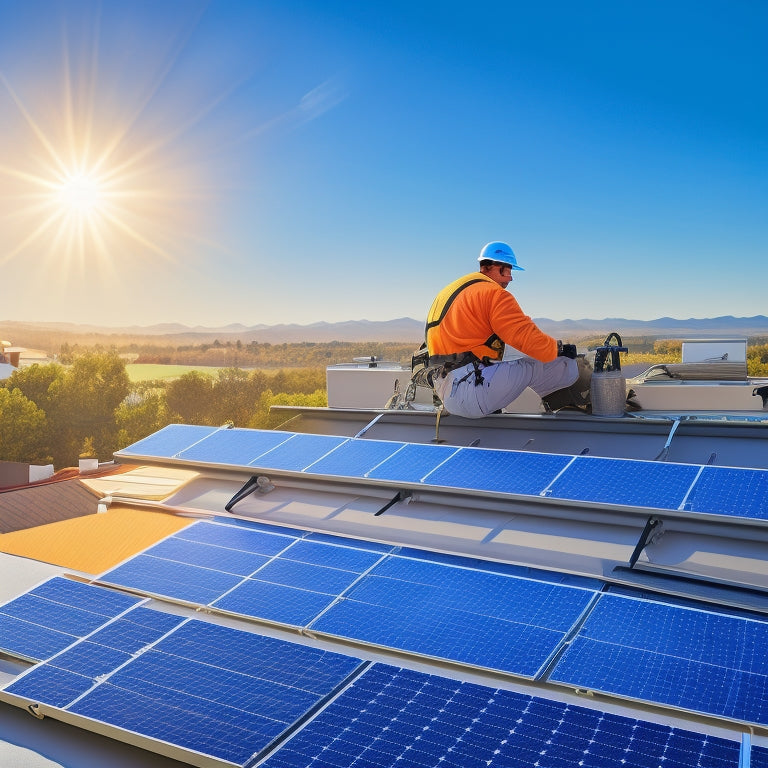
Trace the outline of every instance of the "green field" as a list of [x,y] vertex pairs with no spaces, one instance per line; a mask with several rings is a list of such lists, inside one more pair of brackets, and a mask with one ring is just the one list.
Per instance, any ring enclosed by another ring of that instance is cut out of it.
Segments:
[[192,371],[196,371],[215,376],[221,368],[215,367],[176,365],[152,364],[128,364],[125,366],[131,382],[136,383],[147,381],[174,379]]

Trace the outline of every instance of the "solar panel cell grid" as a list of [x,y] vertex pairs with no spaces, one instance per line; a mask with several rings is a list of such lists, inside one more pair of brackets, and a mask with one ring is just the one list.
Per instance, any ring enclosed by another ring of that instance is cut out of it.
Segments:
[[251,529],[236,525],[210,523],[203,521],[199,521],[174,534],[174,538],[203,543],[256,554],[271,556],[277,554],[294,541],[297,536],[287,533],[282,533]]
[[529,453],[490,449],[464,448],[449,458],[424,478],[425,484],[465,489],[472,489],[526,495],[537,495],[547,487],[561,470],[572,460],[571,456]]
[[263,555],[197,542],[189,542],[174,536],[155,545],[144,553],[149,556],[197,566],[244,577],[254,572],[269,560],[269,556]]
[[648,766],[659,768],[732,768],[738,762],[739,746],[736,742],[540,699],[512,692],[376,664],[362,675],[315,718],[262,764],[267,768],[305,768],[310,765],[338,768],[383,765],[507,768],[511,766],[566,766],[570,768],[622,768]]
[[405,444],[404,447],[367,472],[367,478],[403,482],[416,483],[450,456],[454,454],[459,448],[452,446],[425,444]]
[[590,502],[675,510],[679,508],[699,471],[699,467],[691,465],[578,456],[556,480],[547,488],[546,495],[557,498]]
[[8,692],[37,703],[42,703],[53,707],[66,708],[78,697],[87,692],[93,685],[93,679],[89,676],[85,676],[48,665],[44,665],[31,671],[4,689]]
[[394,454],[403,447],[403,443],[357,439],[353,438],[340,445],[331,452],[305,468],[305,472],[316,474],[336,475],[347,477],[364,477],[367,472]]
[[240,582],[243,577],[225,573],[208,568],[203,568],[144,555],[139,555],[101,576],[100,581],[133,589],[152,595],[166,596],[178,600],[196,604],[206,605]]
[[130,653],[135,653],[147,645],[157,640],[163,635],[177,626],[183,621],[182,617],[146,608],[139,607],[131,611],[123,617],[106,625],[88,637],[94,643]]
[[700,712],[760,723],[768,719],[768,663],[767,654],[768,626],[765,622],[617,596],[604,595],[550,675],[551,680],[641,700],[653,701]]
[[254,460],[251,464],[260,468],[300,472],[349,439],[347,438],[332,436],[308,434],[294,435],[294,436]]
[[376,563],[383,555],[378,551],[371,552],[360,548],[355,548],[332,543],[325,543],[309,540],[298,540],[282,553],[282,558],[309,564],[324,566],[360,573],[366,570]]
[[310,626],[312,630],[380,646],[400,649],[427,657],[449,659],[469,665],[511,672],[533,678],[563,638],[562,633],[544,628],[514,623],[465,611],[447,608],[443,605],[422,605],[421,610],[415,611],[416,601],[411,606],[391,607],[346,599],[335,604]]
[[206,426],[175,424],[165,427],[153,434],[117,452],[129,456],[141,456],[163,458],[171,458],[183,450],[191,446],[198,441],[216,432],[218,428]]
[[54,577],[0,607],[0,648],[11,654],[35,660],[41,660],[63,649],[75,640],[95,630],[111,618],[140,603],[141,599],[61,577]]
[[743,469],[708,466],[704,467],[689,496],[685,508],[695,512],[734,516],[756,519],[768,519],[768,471],[764,470]]
[[359,574],[353,571],[315,565],[280,558],[273,560],[258,571],[255,576],[258,580],[287,586],[300,585],[312,585],[313,591],[335,596],[345,590],[359,578]]
[[253,579],[249,579],[213,603],[214,608],[244,616],[258,618],[299,627],[306,626],[335,599],[335,596],[307,589],[300,589]]
[[0,650],[11,655],[33,660],[41,660],[47,658],[71,644],[76,638],[72,635],[68,634],[31,622],[0,614]]
[[178,458],[184,460],[238,466],[246,466],[258,457],[291,437],[293,433],[277,431],[265,431],[242,429],[220,429],[201,440],[197,443],[179,452]]
[[[564,631],[568,630],[586,608],[594,593],[590,590],[584,590],[547,582],[464,568],[454,568],[433,562],[401,557],[391,556],[380,563],[348,596],[355,599],[394,606],[400,601],[426,602],[501,618],[506,620]],[[432,588],[425,594],[425,586]]]

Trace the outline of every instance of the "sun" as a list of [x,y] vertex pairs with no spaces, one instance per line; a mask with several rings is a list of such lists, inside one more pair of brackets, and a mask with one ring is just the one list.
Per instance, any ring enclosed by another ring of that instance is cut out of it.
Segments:
[[181,156],[174,154],[173,141],[181,131],[171,124],[164,133],[150,134],[140,126],[141,109],[132,117],[122,118],[100,108],[95,94],[82,103],[74,95],[77,83],[66,67],[61,109],[36,115],[0,72],[0,90],[9,95],[21,118],[25,151],[0,164],[0,179],[4,179],[0,201],[0,225],[7,245],[0,246],[0,266],[18,257],[33,257],[46,275],[55,270],[63,282],[79,279],[94,266],[100,275],[116,275],[116,269],[129,261],[157,265],[159,260],[174,266],[180,246],[194,236],[195,224],[188,203],[194,177]]
[[87,171],[76,171],[67,174],[53,191],[54,202],[60,206],[65,215],[70,216],[89,218],[103,213],[106,208],[107,198],[107,190],[103,180],[96,173]]

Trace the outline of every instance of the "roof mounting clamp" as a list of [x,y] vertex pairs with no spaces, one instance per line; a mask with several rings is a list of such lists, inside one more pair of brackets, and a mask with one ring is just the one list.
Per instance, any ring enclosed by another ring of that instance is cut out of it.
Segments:
[[654,516],[650,516],[647,521],[633,552],[629,560],[629,568],[633,568],[637,561],[640,555],[647,546],[657,541],[664,532],[662,519]]
[[258,476],[254,475],[236,492],[224,508],[227,512],[231,512],[232,508],[240,501],[247,496],[255,491],[262,494],[268,493],[275,489],[274,485],[267,476],[261,475]]

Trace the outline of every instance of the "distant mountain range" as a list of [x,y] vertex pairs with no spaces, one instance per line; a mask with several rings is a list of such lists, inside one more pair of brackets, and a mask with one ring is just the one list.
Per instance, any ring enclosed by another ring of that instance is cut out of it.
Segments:
[[[333,323],[320,322],[307,325],[289,324],[246,326],[238,323],[216,328],[175,324],[163,324],[148,326],[109,327],[68,323],[0,321],[0,337],[19,345],[40,347],[53,346],[53,340],[71,336],[71,343],[119,343],[131,339],[144,338],[155,343],[174,345],[211,343],[217,339],[224,344],[228,341],[280,343],[350,341],[393,342],[418,342],[423,338],[424,322],[410,317],[384,321],[359,320]],[[768,317],[760,315],[746,318],[728,317],[678,319],[667,317],[647,321],[618,318],[567,320],[553,320],[546,318],[535,318],[536,323],[547,333],[561,339],[573,341],[614,331],[625,337],[647,336],[679,338],[709,336],[768,336]]]

